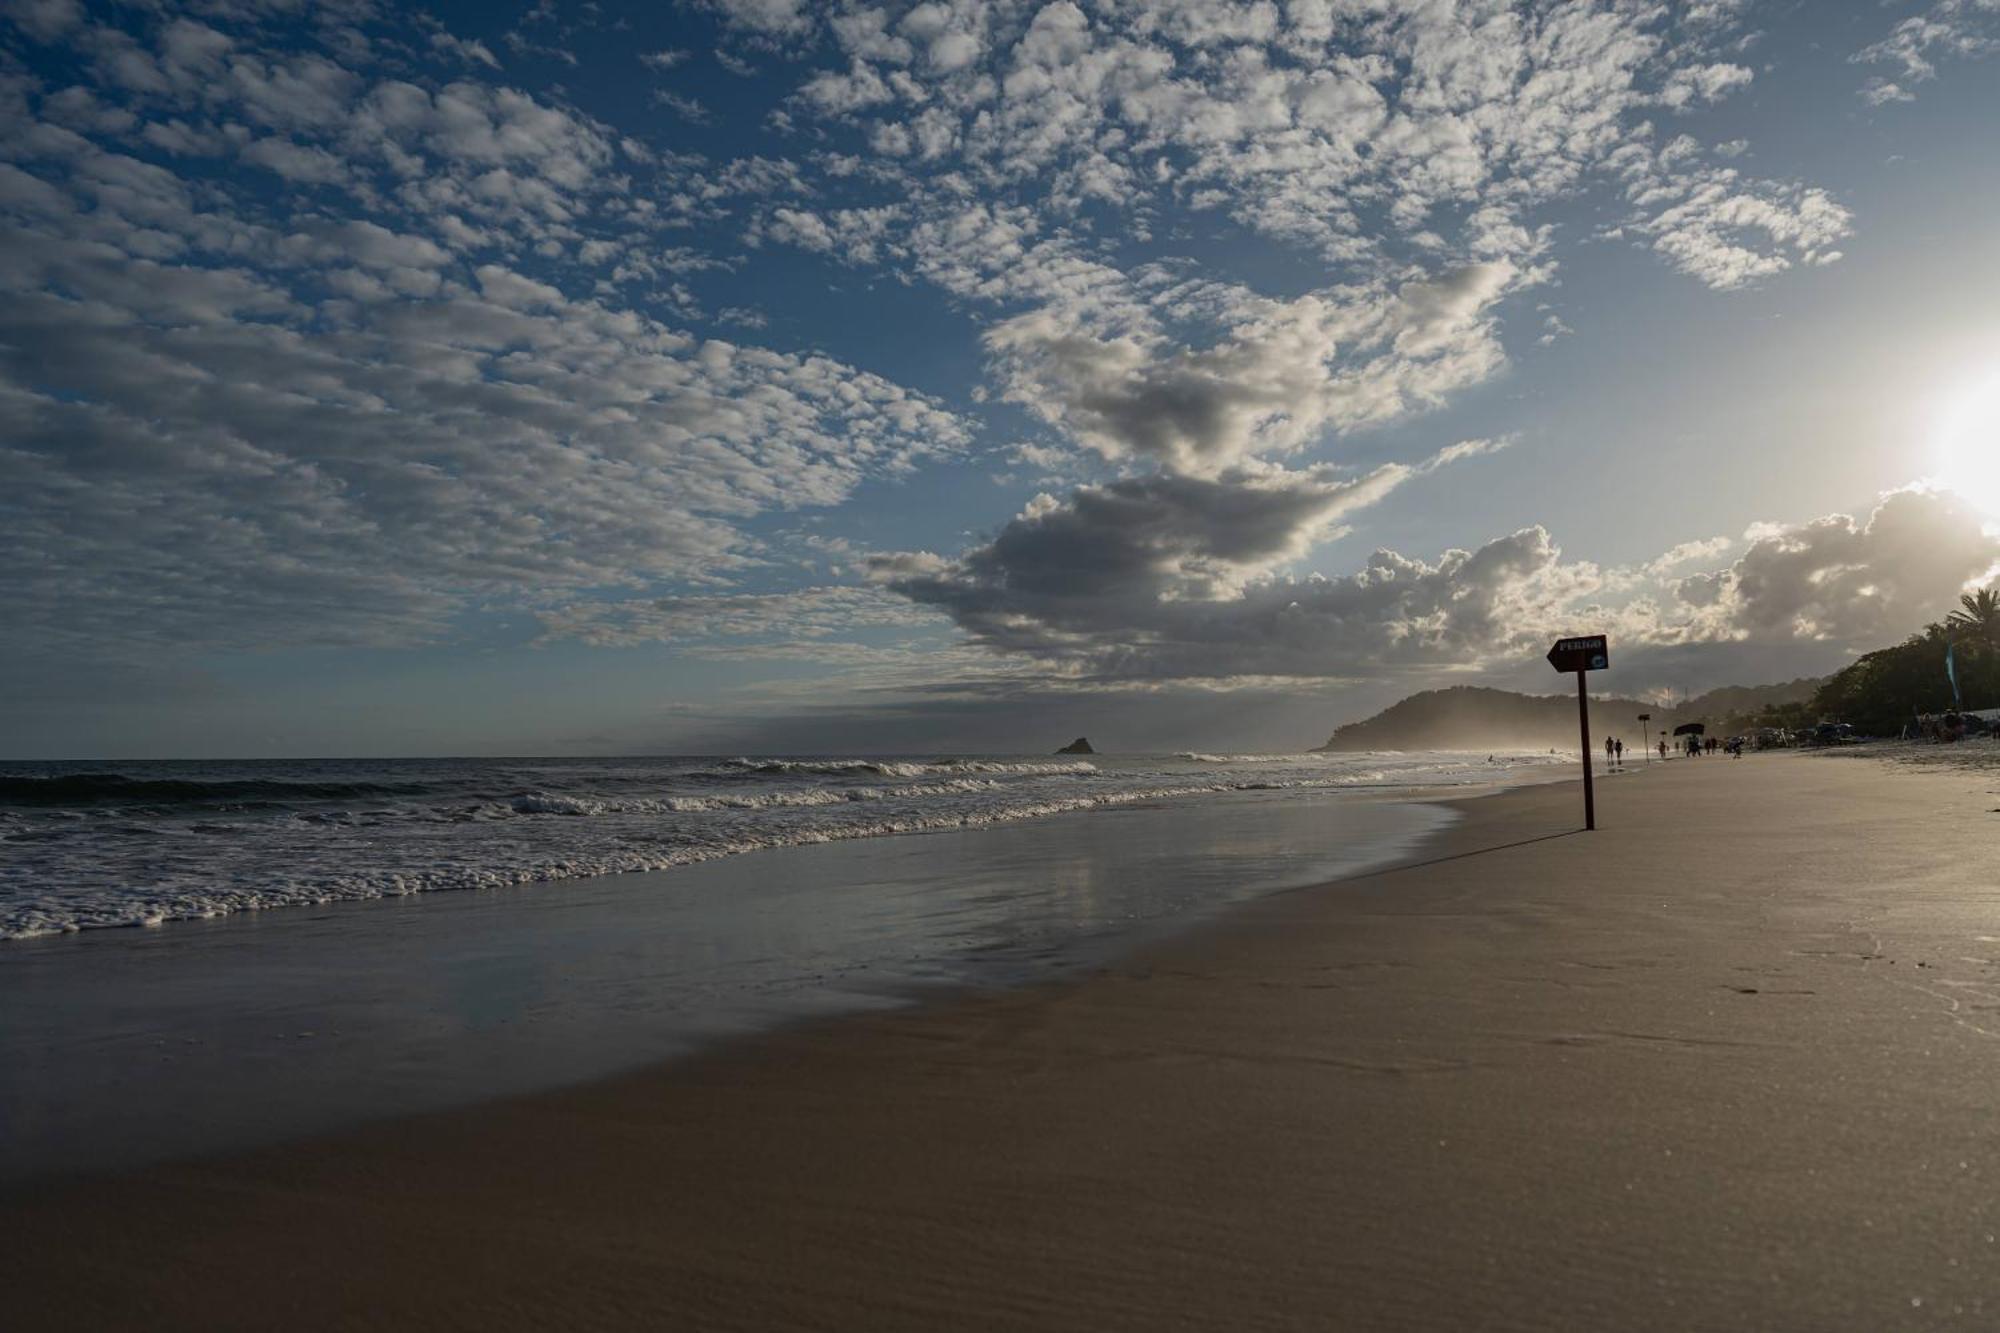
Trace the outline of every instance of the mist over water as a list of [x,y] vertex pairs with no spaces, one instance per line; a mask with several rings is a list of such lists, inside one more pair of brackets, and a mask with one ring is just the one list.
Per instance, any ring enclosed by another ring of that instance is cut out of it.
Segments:
[[1038,756],[388,760],[0,764],[0,938],[14,939],[104,927],[162,924],[252,910],[667,869],[768,848],[993,824],[1171,797],[1198,798],[1236,791],[1315,791],[1506,782],[1557,761],[1547,754],[1399,753],[1232,755],[1192,753],[1070,760]]

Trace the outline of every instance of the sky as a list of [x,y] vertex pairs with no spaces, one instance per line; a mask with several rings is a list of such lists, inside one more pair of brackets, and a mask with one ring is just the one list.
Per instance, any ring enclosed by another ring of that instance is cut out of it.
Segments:
[[1298,749],[1414,690],[1463,683],[1560,690],[1541,655],[1560,634],[1607,633],[1613,666],[1592,687],[1641,697],[1822,673],[1919,629],[2000,565],[2000,0],[1137,3],[479,3],[0,0],[0,757],[1045,751],[1085,733],[1103,750]]

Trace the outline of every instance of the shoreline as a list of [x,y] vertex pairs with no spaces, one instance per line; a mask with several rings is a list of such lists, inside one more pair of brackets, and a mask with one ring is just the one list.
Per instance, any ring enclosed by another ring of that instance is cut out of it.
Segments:
[[1339,793],[1244,792],[1140,802],[994,826],[775,849],[669,871],[461,894],[337,902],[307,914],[233,916],[156,932],[96,932],[25,944],[0,959],[12,1020],[0,1038],[0,1061],[13,1075],[0,1089],[0,1182],[100,1173],[260,1147],[380,1121],[591,1083],[799,1021],[934,1002],[944,995],[1069,976],[1197,923],[1236,901],[1389,860],[1449,816],[1422,802],[1343,790]]
[[[547,850],[523,863],[432,869],[375,866],[350,883],[351,865],[331,881],[269,889],[268,865],[258,865],[259,887],[247,887],[223,872],[220,887],[190,895],[185,882],[133,901],[65,901],[60,890],[45,917],[39,903],[13,904],[0,892],[0,961],[15,947],[121,929],[195,928],[277,910],[338,911],[345,905],[457,892],[568,885],[623,875],[683,873],[719,860],[842,842],[997,828],[1186,799],[1216,799],[1268,790],[1418,793],[1459,784],[1377,774],[1371,782],[1293,774],[1268,784],[1247,773],[1226,774],[1225,759],[1197,763],[1189,773],[1149,773],[1153,785],[1121,790],[1114,783],[1132,777],[1116,764],[1200,761],[1211,758],[1185,753],[1171,756],[1100,756],[1071,764],[1036,756],[996,756],[972,759],[944,756],[817,760],[717,760],[722,767],[747,765],[756,772],[832,774],[836,780],[866,773],[897,781],[929,775],[941,781],[902,789],[831,784],[819,790],[696,794],[671,790],[681,776],[669,770],[654,775],[663,788],[653,796],[621,796],[604,791],[578,796],[530,790],[501,794],[491,790],[451,793],[449,787],[467,776],[456,772],[434,775],[443,782],[429,794],[452,816],[445,823],[478,822],[470,816],[507,807],[519,815],[593,815],[742,812],[763,808],[811,815],[850,810],[887,810],[882,822],[820,822],[807,827],[736,827],[720,836],[671,836],[657,844]],[[1079,766],[1114,782],[1110,791],[1086,787],[1019,794],[1022,799],[986,808],[931,810],[875,805],[884,799],[936,796],[952,787],[954,772],[1050,773]],[[30,780],[106,778],[119,784],[283,788],[316,785],[293,777],[243,776],[155,779],[113,774],[27,775]],[[405,761],[342,761],[375,764],[361,778],[380,780]],[[152,761],[155,768],[204,771],[203,763]],[[529,778],[483,773],[478,775],[507,788]],[[1516,782],[1545,780],[1535,764],[1517,771]],[[668,756],[650,762],[667,765],[707,762],[696,758]],[[268,761],[295,773],[315,761]],[[1392,752],[1425,756],[1474,755],[1474,751]],[[341,827],[353,811],[336,807],[329,822]],[[421,785],[388,783],[403,788],[395,799],[412,798]],[[199,825],[204,835],[231,832],[231,826]],[[1258,756],[1278,765],[1308,756]],[[323,848],[297,848],[295,855],[323,856]],[[321,822],[322,812],[306,812],[310,822]],[[35,800],[30,809],[61,802]],[[472,761],[446,760],[447,767]]]
[[[1651,783],[1605,783],[1597,834],[1578,832],[1574,781],[1453,801],[1465,816],[1403,860],[1344,880],[1269,894],[1082,978],[794,1027],[595,1084],[124,1176],[0,1191],[11,1246],[0,1265],[24,1327],[361,1327],[392,1309],[401,1325],[760,1328],[1438,1327],[1977,1327],[2000,1301],[1989,1108],[2000,992],[1994,907],[1990,779],[1789,756],[1667,767]],[[282,1229],[295,1258],[236,1261]]]

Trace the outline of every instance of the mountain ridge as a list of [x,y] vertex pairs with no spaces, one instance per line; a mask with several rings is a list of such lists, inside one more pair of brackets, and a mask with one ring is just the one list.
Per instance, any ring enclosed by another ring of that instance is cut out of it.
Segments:
[[[1479,686],[1458,686],[1415,693],[1368,718],[1339,726],[1318,751],[1508,748],[1533,749],[1570,747],[1577,742],[1577,713],[1573,693],[1538,695]],[[1617,695],[1589,698],[1593,745],[1608,736],[1623,739],[1630,748],[1686,722],[1702,722],[1715,732],[1769,708],[1807,704],[1822,679],[1803,678],[1764,686],[1725,686],[1671,706]],[[1650,723],[1640,724],[1639,714],[1650,714]]]

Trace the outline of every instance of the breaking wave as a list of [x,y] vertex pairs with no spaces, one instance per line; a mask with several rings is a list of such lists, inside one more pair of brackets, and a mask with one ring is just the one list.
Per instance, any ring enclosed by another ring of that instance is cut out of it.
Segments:
[[[924,758],[757,758],[139,763],[64,773],[47,764],[0,764],[0,939],[219,916],[267,908],[658,870],[769,848],[980,826],[1157,800],[1184,800],[1231,792],[1277,793],[1361,787],[1449,785],[1504,780],[1507,770],[1460,755],[1217,755],[1189,752],[1173,757],[1099,757],[1090,762],[1001,755]],[[1520,768],[1547,766],[1543,756],[1514,756],[1506,762]]]

